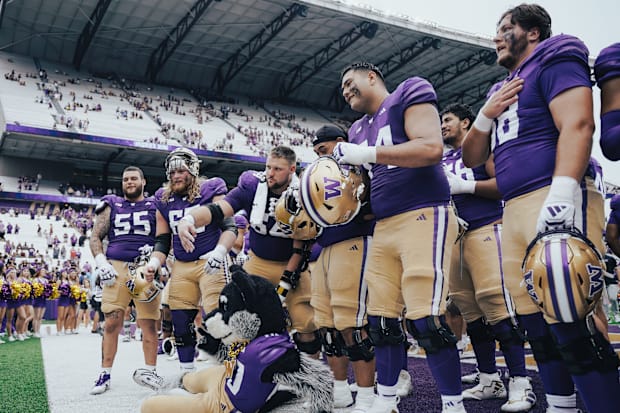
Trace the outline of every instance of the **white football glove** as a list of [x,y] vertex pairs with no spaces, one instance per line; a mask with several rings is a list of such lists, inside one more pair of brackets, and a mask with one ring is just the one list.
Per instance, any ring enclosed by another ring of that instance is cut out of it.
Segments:
[[151,257],[145,267],[145,278],[148,282],[152,281],[162,266],[161,262],[157,257],[151,256]]
[[108,261],[104,254],[100,253],[95,257],[96,267],[96,274],[100,279],[102,286],[112,286],[115,282],[115,280],[118,274],[112,265]]
[[332,155],[340,164],[359,165],[367,163],[376,163],[376,147],[361,146],[356,144],[343,142],[338,142],[334,148]]
[[218,244],[213,250],[201,256],[200,259],[206,260],[205,264],[204,269],[206,273],[212,275],[217,273],[222,267],[226,259],[226,256],[228,252],[226,247],[220,244]]
[[471,180],[467,180],[460,177],[450,171],[446,169],[445,172],[450,188],[450,195],[465,194],[473,194],[475,191],[476,182]]
[[575,204],[576,197],[580,189],[579,184],[574,178],[565,176],[556,176],[553,179],[546,199],[541,209],[537,222],[536,230],[539,233],[555,229],[570,229],[574,227]]

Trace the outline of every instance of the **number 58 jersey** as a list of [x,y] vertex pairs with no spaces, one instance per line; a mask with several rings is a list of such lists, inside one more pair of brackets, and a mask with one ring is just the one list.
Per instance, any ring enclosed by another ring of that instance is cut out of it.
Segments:
[[111,209],[108,236],[109,243],[106,254],[107,258],[127,262],[131,262],[140,255],[138,249],[146,244],[154,246],[156,223],[156,206],[153,198],[150,197],[138,202],[131,202],[122,197],[115,195],[107,195],[102,198],[95,211],[98,215],[107,205]]

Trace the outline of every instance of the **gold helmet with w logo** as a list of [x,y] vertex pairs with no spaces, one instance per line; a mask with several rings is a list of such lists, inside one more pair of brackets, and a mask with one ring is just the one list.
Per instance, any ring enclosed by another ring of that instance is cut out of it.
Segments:
[[149,245],[145,245],[139,248],[140,256],[135,259],[134,263],[130,263],[128,266],[128,271],[129,279],[125,284],[131,295],[135,300],[142,302],[150,302],[158,296],[163,289],[163,284],[157,279],[158,275],[156,275],[156,279],[150,282],[147,282],[144,276],[144,271],[153,249],[153,247]]
[[290,188],[282,194],[275,206],[275,217],[278,222],[279,228],[285,233],[290,234],[290,238],[298,240],[310,240],[318,237],[322,233],[322,228],[313,221],[310,218],[299,202],[299,192],[298,188]]
[[300,182],[300,197],[302,206],[312,220],[321,226],[335,226],[349,223],[359,212],[361,205],[361,201],[365,187],[360,170],[356,168],[350,169],[345,169],[337,163],[335,159],[329,156],[323,156],[315,161],[303,172]]

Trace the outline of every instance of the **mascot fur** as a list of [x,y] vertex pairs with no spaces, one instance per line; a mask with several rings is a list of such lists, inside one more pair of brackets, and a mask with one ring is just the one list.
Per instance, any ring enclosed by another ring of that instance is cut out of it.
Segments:
[[275,406],[274,400],[284,400],[280,387],[307,401],[304,409],[310,413],[329,412],[333,407],[333,376],[330,369],[323,363],[313,359],[298,350],[286,330],[286,319],[280,300],[271,283],[264,278],[248,274],[238,266],[231,267],[232,281],[224,287],[220,295],[219,308],[208,314],[202,330],[203,338],[199,346],[224,364],[169,379],[162,390],[181,388],[187,391],[190,395],[159,395],[145,400],[140,408],[143,413],[166,413],[173,411],[192,413],[264,412]]

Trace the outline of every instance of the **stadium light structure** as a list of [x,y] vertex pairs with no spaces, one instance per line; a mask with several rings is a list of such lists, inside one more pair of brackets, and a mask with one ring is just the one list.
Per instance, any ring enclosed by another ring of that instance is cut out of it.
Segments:
[[456,62],[433,73],[426,77],[429,82],[434,86],[435,90],[439,89],[455,79],[468,72],[481,63],[488,64],[487,62],[491,59],[495,60],[495,52],[490,50],[483,50],[474,53]]

